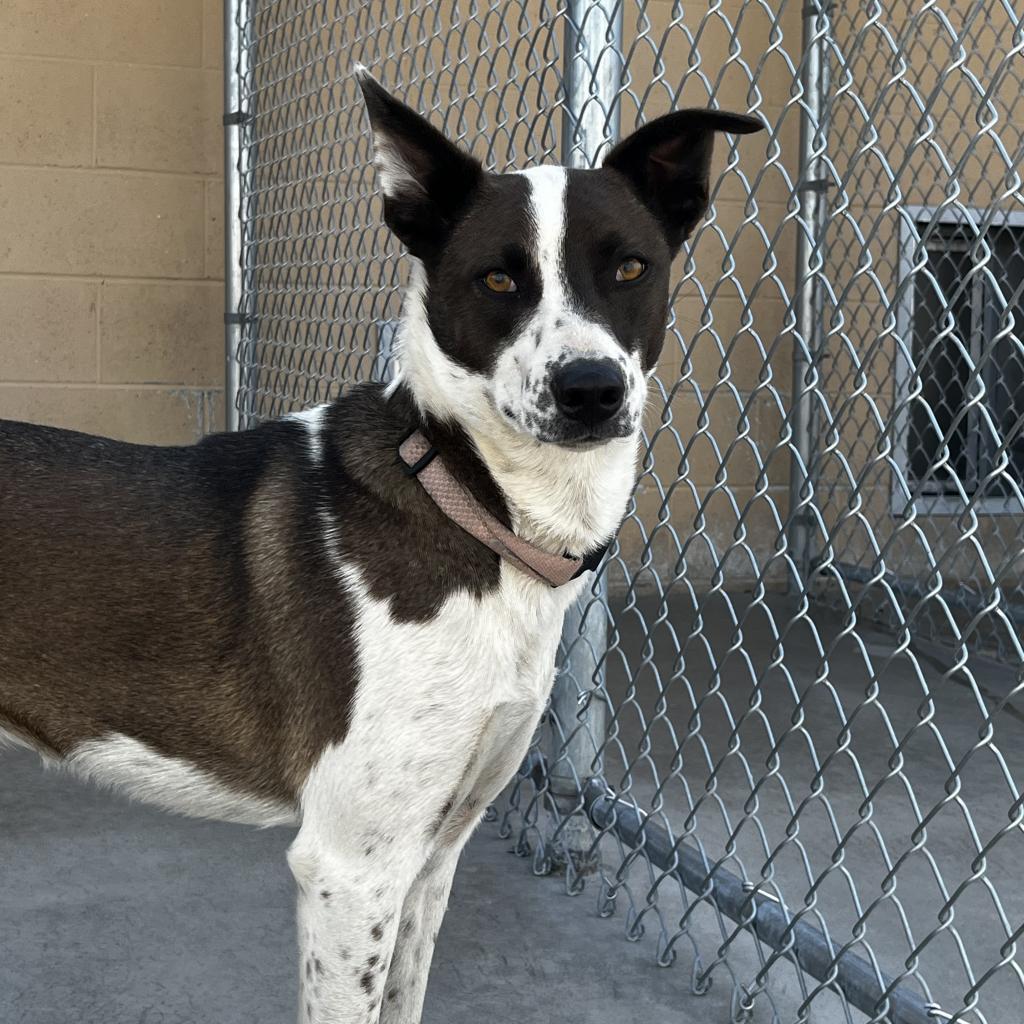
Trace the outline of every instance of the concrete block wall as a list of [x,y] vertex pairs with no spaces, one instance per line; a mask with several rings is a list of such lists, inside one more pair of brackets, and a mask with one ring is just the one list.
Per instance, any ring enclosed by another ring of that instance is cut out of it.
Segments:
[[0,384],[0,417],[48,423],[140,442],[184,444],[223,423],[223,342],[221,0],[6,0],[0,4]]

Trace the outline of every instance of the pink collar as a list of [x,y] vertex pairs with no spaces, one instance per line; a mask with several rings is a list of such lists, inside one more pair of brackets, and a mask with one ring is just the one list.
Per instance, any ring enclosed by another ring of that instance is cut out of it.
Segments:
[[445,515],[464,530],[514,566],[532,577],[555,587],[565,585],[588,570],[596,568],[607,550],[608,544],[582,558],[552,554],[522,539],[504,526],[480,504],[446,467],[438,452],[421,432],[415,431],[404,440],[399,448],[399,455],[407,467],[407,475],[416,477],[426,492]]

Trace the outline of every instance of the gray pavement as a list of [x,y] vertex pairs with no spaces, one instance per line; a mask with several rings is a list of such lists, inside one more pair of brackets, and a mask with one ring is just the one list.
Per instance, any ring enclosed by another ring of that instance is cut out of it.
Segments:
[[[709,601],[698,623],[682,601],[661,617],[648,602],[621,614],[607,671],[615,714],[605,758],[606,778],[642,808],[660,807],[657,819],[736,873],[756,878],[770,858],[770,888],[798,908],[813,887],[817,903],[811,920],[889,974],[900,973],[917,948],[917,980],[947,1012],[957,1009],[974,979],[985,978],[971,1024],[1024,1024],[1024,970],[1002,951],[1008,933],[1024,919],[1024,832],[1008,814],[1024,779],[1024,708],[1018,706],[1018,669],[972,654],[969,666],[984,695],[981,704],[948,648],[918,649],[912,662],[889,634],[862,620],[857,641],[845,634],[841,618],[821,607],[785,635],[785,667],[773,663],[774,623],[786,623],[793,611],[776,595],[746,615],[743,595]],[[259,1024],[294,1020],[295,988],[292,888],[284,858],[291,830],[259,830],[178,818],[84,786],[22,751],[0,751],[0,1024]],[[558,878],[537,879],[492,825],[483,825],[461,864],[429,988],[424,1024],[690,1024],[726,1024],[733,987],[756,982],[765,954],[745,935],[728,942],[733,928],[701,904],[677,930],[690,897],[638,856],[625,865],[613,836],[601,842],[605,877],[619,884],[615,919],[597,917],[595,886],[570,900]],[[786,963],[774,966],[750,1024],[847,1024],[861,1018],[828,992],[815,997],[808,1017],[800,1013],[809,989]],[[701,999],[689,993],[696,952],[702,965],[716,964],[712,989]],[[622,938],[629,909],[644,916],[646,939],[633,945]],[[673,943],[679,958],[671,970],[653,964],[657,942]],[[655,659],[649,659],[641,614],[654,628]],[[953,918],[942,909],[955,893]],[[997,706],[990,733],[983,720]]]
[[[0,1023],[13,1024],[279,1024],[293,1021],[296,1001],[292,885],[284,859],[291,829],[262,830],[179,818],[100,791],[43,766],[29,752],[4,749],[0,761]],[[687,995],[684,973],[656,968],[646,947],[627,944],[617,923],[598,920],[592,895],[568,899],[558,878],[536,879],[492,825],[484,825],[472,842],[461,865],[431,979],[424,1024],[479,1024],[483,1021],[523,1024],[647,1024],[726,1019],[714,995],[698,1001]]]

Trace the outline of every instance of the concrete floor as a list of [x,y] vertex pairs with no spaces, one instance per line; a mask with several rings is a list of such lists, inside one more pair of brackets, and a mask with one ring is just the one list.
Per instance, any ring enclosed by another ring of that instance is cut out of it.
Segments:
[[[969,1023],[1024,1024],[1024,958],[1004,946],[1024,919],[1024,827],[1012,825],[1024,783],[1024,702],[1020,664],[1001,664],[972,651],[962,669],[954,648],[913,643],[913,658],[897,645],[894,635],[861,618],[851,635],[839,613],[816,604],[802,617],[782,594],[751,605],[748,594],[705,595],[699,617],[683,593],[661,609],[648,597],[617,615],[606,673],[612,716],[603,774],[621,796],[735,874],[765,885],[794,910],[815,902],[809,922],[896,977],[916,953],[917,976],[906,983],[953,1014],[975,982],[984,979]],[[681,936],[678,924],[691,897],[639,855],[626,867],[617,841],[611,835],[600,842],[606,877],[619,885],[618,903],[644,915],[648,948],[674,941],[686,976],[697,954],[705,965],[721,957],[714,984],[729,991],[735,984],[758,988],[763,963],[752,941],[699,905]],[[814,982],[803,988],[786,963],[773,965],[752,1016],[754,1024],[794,1021]],[[810,1002],[810,1024],[848,1024],[847,1008],[826,990]]]
[[[103,793],[59,772],[44,770],[34,754],[4,749],[0,763],[0,1023],[19,1024],[281,1024],[296,1019],[292,884],[283,856],[292,834],[290,829],[258,830],[179,818]],[[430,981],[424,1024],[479,1024],[483,1020],[526,1024],[644,1024],[726,1019],[718,992],[701,1000],[687,995],[683,975],[655,967],[647,949],[624,942],[619,928],[597,919],[593,898],[568,899],[558,878],[537,879],[492,825],[483,825],[472,842],[461,865]]]
[[[626,797],[735,873],[758,879],[764,871],[789,907],[802,907],[813,886],[816,922],[840,945],[862,931],[881,970],[895,975],[922,939],[917,975],[944,1009],[955,1012],[971,983],[1000,961],[1006,934],[1024,920],[1024,829],[1010,827],[1010,808],[1024,781],[1024,711],[1015,691],[1020,668],[971,655],[969,667],[984,696],[972,689],[949,648],[918,649],[913,660],[893,647],[893,636],[862,621],[851,638],[836,615],[818,607],[785,634],[782,662],[773,659],[775,624],[785,626],[793,612],[780,597],[746,610],[742,594],[706,603],[700,620],[680,601],[664,616],[647,604],[620,614],[607,669],[613,716],[605,777]],[[292,887],[283,856],[292,833],[186,820],[125,802],[43,768],[30,753],[0,752],[0,1024],[258,1024],[294,1020],[295,988]],[[639,856],[623,867],[624,852],[610,835],[601,844],[605,878],[619,885],[616,918],[599,920],[594,884],[578,899],[568,899],[558,878],[537,879],[492,825],[483,825],[463,858],[428,993],[424,1024],[550,1024],[725,1024],[737,985],[757,985],[765,951],[700,904],[681,937],[677,925],[690,897]],[[815,997],[808,1017],[800,1016],[807,983],[783,961],[772,968],[750,1024],[845,1024],[862,1019],[827,991]],[[1024,986],[1012,960],[986,979],[970,1024],[1021,1024]],[[691,971],[715,963],[713,988],[701,999],[690,994]],[[647,937],[633,945],[622,938],[630,909],[644,916]],[[657,941],[676,943],[677,965],[667,971],[653,965]],[[942,924],[944,902],[955,892],[955,918]],[[988,844],[982,877],[974,877],[979,846]],[[983,717],[1002,700],[987,741]],[[641,621],[655,622],[652,659]]]

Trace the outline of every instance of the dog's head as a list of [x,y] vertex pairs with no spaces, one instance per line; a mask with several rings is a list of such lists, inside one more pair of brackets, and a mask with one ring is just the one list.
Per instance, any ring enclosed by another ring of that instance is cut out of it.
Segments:
[[750,133],[764,126],[753,117],[710,110],[681,110],[652,121],[614,147],[598,170],[568,170],[550,165],[510,174],[491,174],[413,111],[396,100],[363,70],[358,72],[374,135],[375,156],[387,224],[421,265],[416,272],[402,342],[402,371],[417,399],[433,414],[567,446],[584,447],[637,433],[648,382],[661,350],[666,323],[671,259],[706,211],[710,162],[714,132]]

